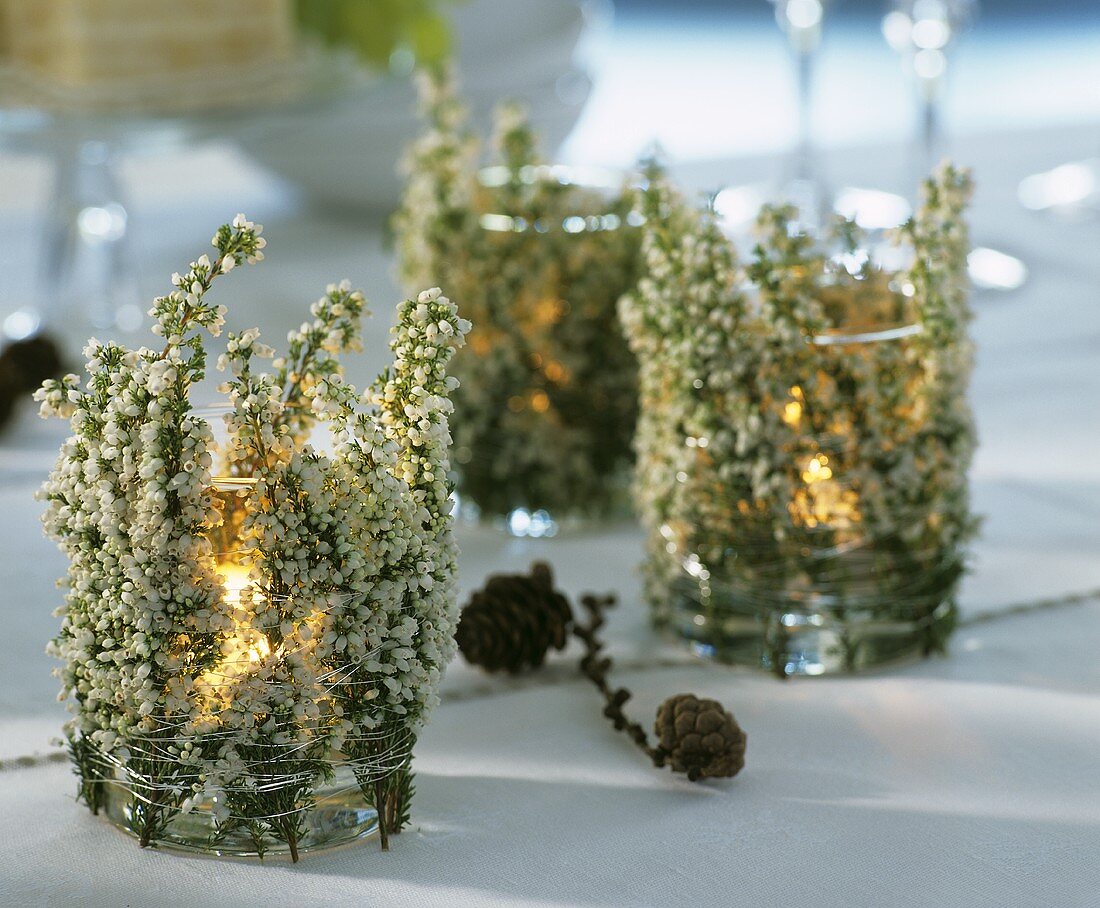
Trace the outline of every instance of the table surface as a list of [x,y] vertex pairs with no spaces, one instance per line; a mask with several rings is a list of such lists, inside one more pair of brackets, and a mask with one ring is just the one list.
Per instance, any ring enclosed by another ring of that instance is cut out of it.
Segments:
[[[619,682],[636,692],[630,707],[644,721],[667,695],[689,690],[722,700],[750,735],[747,769],[733,781],[695,785],[655,769],[601,718],[597,693],[576,675],[574,648],[528,679],[491,680],[456,662],[444,682],[443,702],[417,747],[414,821],[387,855],[370,843],[289,863],[206,860],[143,850],[74,803],[74,779],[50,744],[64,717],[43,645],[55,630],[61,557],[41,535],[32,492],[52,460],[62,427],[38,422],[28,407],[0,445],[0,746],[0,904],[166,905],[171,904],[584,905],[731,904],[910,905],[1096,905],[1100,899],[1100,659],[1100,460],[1100,224],[1039,219],[1017,208],[1013,191],[1020,176],[1090,152],[1092,129],[967,139],[957,156],[978,171],[975,239],[1025,256],[1033,274],[1024,291],[975,299],[979,360],[972,391],[983,443],[972,473],[975,505],[986,519],[961,596],[964,621],[947,656],[862,677],[791,681],[699,662],[648,630],[636,570],[643,536],[630,524],[544,542],[509,540],[487,529],[462,528],[461,586],[468,592],[494,570],[523,569],[535,558],[549,558],[568,592],[615,590],[622,600],[608,628]],[[163,200],[139,195],[135,221],[143,245],[142,290],[152,297],[167,276],[199,252],[214,223],[242,208],[268,225],[269,261],[238,276],[225,297],[237,327],[255,322],[277,337],[329,280],[346,275],[366,288],[380,315],[370,330],[360,378],[381,362],[394,291],[389,254],[379,225],[309,209],[278,184],[233,157],[212,152],[202,159],[205,191],[176,201],[171,219],[156,213]],[[828,164],[835,179],[895,188],[905,168],[898,148],[868,148],[832,154]],[[33,245],[31,196],[0,222],[0,270],[18,292]],[[684,178],[699,185],[759,175],[765,161],[695,166]],[[170,167],[197,167],[193,162],[145,161],[131,178]],[[0,177],[17,180],[31,164],[0,158]]]

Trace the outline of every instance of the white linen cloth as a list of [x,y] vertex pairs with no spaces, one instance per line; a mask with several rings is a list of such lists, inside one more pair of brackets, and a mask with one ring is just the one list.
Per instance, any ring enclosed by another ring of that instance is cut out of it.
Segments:
[[[608,627],[619,682],[636,692],[627,708],[647,725],[663,697],[687,690],[724,701],[748,732],[747,769],[733,781],[696,785],[656,769],[601,717],[598,694],[574,672],[575,647],[541,673],[517,681],[489,679],[456,662],[444,683],[444,699],[416,750],[417,787],[412,826],[382,855],[374,842],[304,857],[301,863],[207,860],[145,850],[74,803],[70,768],[46,759],[63,717],[43,643],[55,632],[61,557],[41,535],[31,494],[52,462],[62,427],[37,422],[28,408],[0,451],[0,905],[752,905],[1100,905],[1100,662],[1095,655],[1100,633],[1100,371],[1100,224],[1073,225],[1033,218],[1015,207],[1016,179],[1089,150],[1090,130],[970,140],[959,158],[977,169],[976,240],[1026,256],[1033,276],[1023,292],[977,299],[979,360],[973,395],[983,443],[973,473],[976,509],[987,517],[961,597],[965,625],[952,641],[952,655],[861,677],[791,681],[697,662],[649,632],[634,568],[641,556],[641,532],[628,525],[545,542],[507,540],[490,530],[462,528],[462,585],[467,592],[495,570],[523,570],[536,557],[549,558],[568,592],[616,590],[622,600]],[[214,223],[242,209],[268,225],[269,261],[227,279],[223,293],[235,328],[256,322],[278,338],[329,280],[346,275],[366,285],[380,317],[368,334],[369,361],[353,377],[364,378],[381,360],[393,291],[379,229],[300,210],[278,187],[253,173],[229,202],[195,199],[173,221],[147,233],[142,285],[152,297],[170,273],[199,253]],[[896,154],[878,149],[832,156],[836,180],[896,188]],[[28,251],[27,216],[16,209],[0,223],[0,271],[9,274]],[[760,163],[699,168],[688,176],[701,186],[755,173]],[[224,195],[240,175],[223,162],[212,184]],[[1076,596],[1081,600],[1013,613],[1011,607]],[[21,164],[0,160],[0,173],[18,174]]]

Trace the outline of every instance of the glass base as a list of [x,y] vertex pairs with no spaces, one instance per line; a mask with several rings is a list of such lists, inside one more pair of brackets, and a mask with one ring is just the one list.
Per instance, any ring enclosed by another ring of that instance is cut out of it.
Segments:
[[712,601],[705,604],[696,585],[685,582],[674,585],[657,623],[690,645],[695,654],[722,663],[761,668],[783,677],[854,673],[894,663],[916,660],[941,651],[957,620],[953,597],[944,593],[921,604],[898,605],[886,599],[879,605],[811,607],[768,607],[724,597],[718,606]]
[[516,539],[546,540],[561,536],[572,536],[598,531],[633,518],[633,511],[624,476],[621,483],[609,482],[609,491],[597,502],[575,502],[570,506],[555,507],[521,502],[503,512],[483,507],[470,496],[457,489],[451,494],[452,514],[459,523],[469,526],[490,527]]
[[554,518],[546,509],[537,509],[533,511],[523,507],[513,509],[503,519],[503,527],[508,534],[520,538],[552,538],[558,535],[561,529],[561,521]]
[[1027,177],[1020,184],[1018,192],[1020,201],[1026,209],[1060,215],[1072,220],[1085,220],[1100,216],[1100,156],[1065,163],[1051,170]]
[[[305,832],[297,843],[297,854],[332,848],[373,837],[378,834],[378,815],[374,808],[367,804],[351,769],[346,766],[336,767],[333,780],[315,789],[315,805],[304,814]],[[267,857],[279,855],[291,856],[291,851],[286,842],[267,836],[261,856],[253,837],[243,828],[218,836],[212,802],[200,802],[189,813],[178,813],[167,825],[163,834],[152,845],[156,848],[184,853],[234,857]],[[131,822],[132,795],[124,783],[109,781],[104,784],[103,812],[108,820],[128,834],[136,838]]]
[[607,509],[606,513],[590,514],[551,511],[544,508],[532,509],[522,506],[514,508],[506,514],[495,514],[480,510],[477,506],[455,494],[455,504],[452,513],[460,525],[491,529],[513,539],[534,540],[549,540],[562,537],[570,538],[604,532],[632,521],[632,513],[626,506]]
[[519,507],[505,516],[480,521],[484,525],[488,525],[515,539],[534,539],[539,540],[568,539],[605,534],[625,526],[635,526],[629,511],[621,509],[612,513],[596,515],[569,513],[560,515],[544,510],[531,512]]

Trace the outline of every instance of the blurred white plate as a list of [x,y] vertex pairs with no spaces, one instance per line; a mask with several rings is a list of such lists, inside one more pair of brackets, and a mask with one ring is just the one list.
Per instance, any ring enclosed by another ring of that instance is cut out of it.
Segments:
[[[583,30],[605,7],[580,0],[473,0],[455,7],[455,31],[463,96],[472,108],[476,129],[487,132],[492,107],[502,99],[515,98],[526,102],[543,142],[543,152],[551,157],[575,124],[592,85],[586,73],[574,64],[574,53]],[[239,134],[239,142],[255,159],[330,205],[391,209],[399,199],[401,183],[396,167],[408,144],[420,130],[414,90],[407,79],[388,77],[373,81],[340,100],[311,110],[297,110]]]

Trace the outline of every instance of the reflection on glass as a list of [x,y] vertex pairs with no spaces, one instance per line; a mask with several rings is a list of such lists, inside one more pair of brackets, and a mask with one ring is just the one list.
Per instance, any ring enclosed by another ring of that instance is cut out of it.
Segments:
[[1026,282],[1028,275],[1028,268],[1020,259],[994,249],[979,246],[972,249],[968,257],[968,269],[971,280],[975,287],[982,290],[1009,291],[1019,288]]
[[1100,157],[1063,164],[1048,171],[1029,176],[1022,181],[1019,187],[1019,199],[1023,206],[1034,211],[1048,211],[1070,217],[1087,217],[1100,215]]

